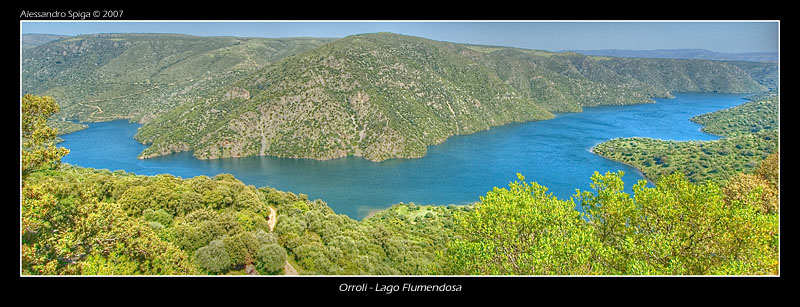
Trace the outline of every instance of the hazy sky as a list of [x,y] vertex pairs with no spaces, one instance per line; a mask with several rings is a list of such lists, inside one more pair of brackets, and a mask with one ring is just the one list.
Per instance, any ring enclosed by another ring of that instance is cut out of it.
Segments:
[[775,51],[779,49],[779,25],[777,21],[724,21],[702,22],[687,21],[673,22],[611,22],[607,21],[595,22],[478,21],[402,22],[296,22],[292,21],[278,22],[109,22],[34,22],[22,21],[21,32],[72,35],[99,33],[179,33],[202,36],[279,37],[342,37],[353,34],[377,32],[391,32],[453,42],[508,46],[554,51],[570,49],[634,49],[641,50],[697,48],[721,52],[748,52]]

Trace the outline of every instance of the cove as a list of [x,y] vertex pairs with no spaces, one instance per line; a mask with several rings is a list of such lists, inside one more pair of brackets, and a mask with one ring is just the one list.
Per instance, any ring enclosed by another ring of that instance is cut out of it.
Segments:
[[199,160],[186,152],[139,161],[136,156],[147,147],[132,139],[140,125],[122,120],[89,124],[89,128],[63,136],[61,145],[71,150],[61,161],[74,165],[99,169],[122,170],[141,175],[169,174],[184,178],[202,175],[212,177],[220,173],[230,173],[246,184],[258,187],[269,186],[279,190],[305,194],[311,199],[322,199],[337,213],[361,220],[371,212],[402,202],[407,203],[444,205],[473,203],[495,187],[506,188],[519,172],[530,182],[538,182],[560,199],[569,199],[578,190],[591,190],[591,175],[596,171],[601,173],[623,171],[627,193],[631,193],[633,184],[644,179],[641,173],[630,166],[590,153],[591,148],[606,140],[625,137],[647,137],[675,141],[712,140],[720,138],[700,131],[701,126],[690,121],[690,117],[742,104],[747,94],[677,93],[673,99],[655,99],[656,103],[639,105],[587,107],[580,113],[559,113],[551,120],[511,124],[468,135],[454,136],[441,144],[429,146],[427,156],[417,159],[393,159],[375,163],[355,156],[325,161],[268,157],[255,157]]

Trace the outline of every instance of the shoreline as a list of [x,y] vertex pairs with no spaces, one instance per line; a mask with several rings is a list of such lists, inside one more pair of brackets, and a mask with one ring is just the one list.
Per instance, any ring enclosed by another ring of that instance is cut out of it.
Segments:
[[597,144],[591,147],[589,151],[593,154],[608,160],[620,163],[628,166],[634,169],[646,180],[654,185],[658,182],[654,180],[646,175],[642,170],[635,166],[625,162],[612,159],[599,154],[594,151],[594,150],[596,146],[605,142],[609,141],[611,140],[607,140],[605,141]]

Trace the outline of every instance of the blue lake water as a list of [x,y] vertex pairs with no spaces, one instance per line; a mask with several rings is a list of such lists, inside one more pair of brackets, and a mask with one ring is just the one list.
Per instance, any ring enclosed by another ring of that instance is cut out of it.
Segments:
[[376,163],[356,157],[351,157],[325,161],[268,157],[256,157],[203,160],[196,159],[188,152],[139,161],[136,156],[147,147],[132,139],[140,125],[122,120],[91,124],[88,129],[62,136],[64,142],[60,144],[72,151],[61,160],[69,164],[100,169],[123,170],[141,175],[171,174],[183,178],[205,175],[211,177],[220,173],[230,173],[247,184],[258,187],[269,186],[280,190],[306,194],[312,199],[322,199],[336,212],[361,220],[374,210],[383,209],[400,202],[422,204],[466,204],[475,202],[494,187],[507,187],[520,172],[529,181],[535,181],[549,188],[549,192],[562,199],[569,199],[577,189],[590,190],[591,176],[594,172],[625,171],[624,180],[629,194],[634,183],[643,179],[641,173],[632,167],[600,157],[589,151],[593,146],[609,139],[624,137],[648,137],[669,140],[712,140],[720,138],[700,131],[701,126],[689,121],[690,117],[742,104],[746,95],[707,93],[678,93],[674,99],[656,99],[656,103],[630,106],[609,106],[586,108],[581,113],[560,113],[552,120],[512,124],[469,135],[452,137],[440,145],[429,146],[427,156],[417,159],[394,159]]

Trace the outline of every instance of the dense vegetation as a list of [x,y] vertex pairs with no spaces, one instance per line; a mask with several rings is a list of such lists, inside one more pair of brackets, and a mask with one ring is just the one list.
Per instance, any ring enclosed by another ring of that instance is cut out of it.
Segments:
[[761,95],[756,99],[732,108],[694,117],[692,121],[705,125],[701,130],[726,137],[721,139],[712,141],[696,141],[684,142],[660,140],[645,138],[620,138],[601,143],[592,150],[599,155],[631,165],[639,169],[649,178],[654,179],[680,170],[692,181],[700,183],[706,180],[711,180],[721,184],[741,172],[751,172],[769,155],[779,151],[779,100],[776,92]]
[[[576,210],[574,200],[560,200],[545,192],[547,188],[521,180],[504,189],[495,188],[473,206],[422,206],[400,204],[359,222],[335,213],[320,200],[310,201],[304,195],[245,185],[228,175],[182,179],[167,175],[145,176],[64,166],[60,169],[36,171],[24,184],[21,192],[22,228],[22,274],[136,275],[141,274],[243,274],[246,266],[253,265],[260,274],[282,274],[284,261],[288,261],[302,274],[333,275],[490,274],[558,275],[617,274],[778,274],[778,189],[769,178],[778,178],[777,157],[763,164],[756,174],[741,174],[740,179],[721,187],[711,182],[701,185],[689,182],[680,172],[664,178],[653,188],[637,185],[633,196],[624,193],[620,174],[594,175],[594,191],[579,192],[575,198],[585,213]],[[269,231],[265,210],[273,205],[279,212],[274,233]]]
[[278,209],[278,225],[275,230],[279,238],[279,242],[290,252],[294,266],[300,274],[375,275],[407,275],[430,274],[435,268],[435,253],[443,250],[448,242],[456,236],[452,218],[453,213],[469,208],[461,206],[419,206],[412,204],[398,204],[361,221],[356,221],[344,215],[336,214],[320,200],[308,201],[289,192],[282,192],[267,188],[259,190],[266,192],[268,201],[275,204]]
[[[447,274],[582,275],[720,275],[737,274],[754,275],[779,273],[779,235],[778,198],[766,195],[775,186],[740,183],[722,187],[709,181],[700,185],[689,182],[680,172],[661,178],[654,188],[648,188],[643,181],[634,186],[634,196],[623,193],[622,173],[595,174],[592,178],[594,191],[579,191],[571,200],[560,200],[547,193],[547,189],[535,183],[527,183],[522,176],[507,189],[494,188],[468,213],[456,216],[465,238],[451,241],[446,251],[440,255],[439,273]],[[777,176],[777,167],[765,166],[763,172]],[[577,201],[584,212],[574,210]]]
[[[60,169],[39,171],[26,180],[21,193],[23,274],[99,274],[103,275],[170,274],[243,274],[246,266],[253,265],[260,274],[283,274],[284,262],[289,260],[301,274],[373,275],[390,274],[399,275],[428,274],[433,270],[434,256],[454,235],[451,215],[465,207],[442,207],[399,204],[360,222],[343,215],[336,215],[322,200],[311,201],[304,195],[245,185],[231,176],[223,174],[210,178],[202,176],[183,180],[169,175],[139,176],[123,173],[66,166]],[[268,226],[269,205],[277,209],[277,225],[272,233]]]
[[[549,275],[624,274],[778,274],[778,189],[766,178],[777,178],[777,163],[765,163],[756,175],[742,174],[742,180],[721,187],[711,182],[696,186],[679,173],[663,178],[654,189],[638,184],[632,197],[622,191],[621,174],[594,175],[594,191],[579,192],[575,199],[586,213],[575,210],[574,200],[558,200],[536,183],[514,182],[506,189],[495,188],[473,206],[418,206],[411,204],[399,204],[359,222],[335,213],[320,200],[310,201],[304,195],[247,186],[228,175],[182,179],[167,175],[145,176],[65,166],[58,170],[41,170],[31,175],[21,190],[22,230],[22,274],[136,275],[141,274],[244,274],[245,267],[252,264],[260,274],[282,274],[284,262],[290,262],[300,274],[330,275],[493,274]],[[277,208],[278,216],[274,232],[269,231],[265,211],[270,206]]]
[[602,58],[569,53],[559,54],[532,50],[455,44],[387,33],[349,36],[297,55],[291,56],[262,69],[191,104],[184,104],[146,124],[136,136],[137,140],[152,145],[139,156],[144,158],[192,149],[197,158],[212,158],[263,155],[327,159],[349,156],[359,156],[376,161],[401,157],[420,157],[426,154],[427,145],[440,143],[452,135],[467,134],[512,122],[549,119],[552,111],[580,111],[583,106],[632,104],[652,102],[651,97],[669,97],[671,91],[753,92],[766,89],[754,81],[741,68],[721,62],[694,60]]

